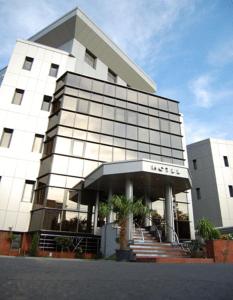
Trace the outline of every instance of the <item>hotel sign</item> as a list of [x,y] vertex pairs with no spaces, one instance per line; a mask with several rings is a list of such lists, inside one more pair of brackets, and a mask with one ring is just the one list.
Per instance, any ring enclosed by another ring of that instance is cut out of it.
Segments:
[[153,164],[151,166],[151,170],[153,171],[157,171],[157,172],[165,174],[180,175],[180,173],[181,173],[179,168],[175,167],[166,166]]

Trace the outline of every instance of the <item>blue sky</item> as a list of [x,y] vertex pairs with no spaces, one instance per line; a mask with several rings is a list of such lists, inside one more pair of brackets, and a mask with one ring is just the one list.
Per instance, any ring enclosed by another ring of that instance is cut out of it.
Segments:
[[26,39],[70,10],[78,6],[123,50],[157,83],[159,95],[179,100],[181,111],[184,115],[187,144],[196,141],[209,137],[233,140],[233,20],[233,0],[77,0],[39,0],[0,0],[0,68],[6,65],[17,38]]

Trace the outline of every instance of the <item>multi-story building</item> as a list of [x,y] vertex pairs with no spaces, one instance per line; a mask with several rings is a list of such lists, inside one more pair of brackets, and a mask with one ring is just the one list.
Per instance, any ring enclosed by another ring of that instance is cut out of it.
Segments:
[[[98,212],[96,200],[98,194],[99,201],[104,200],[111,194],[124,191],[126,182],[130,181],[129,186],[136,196],[142,196],[158,210],[164,218],[164,209],[170,225],[174,224],[173,205],[176,201],[176,214],[186,216],[192,229],[192,211],[190,198],[186,192],[190,187],[190,181],[188,173],[182,116],[179,112],[177,101],[154,95],[156,88],[155,83],[136,65],[92,22],[78,9],[75,9],[41,31],[28,40],[18,40],[7,67],[1,71],[0,104],[0,127],[1,132],[0,151],[0,229],[3,234],[9,231],[20,233],[36,231],[85,233],[94,234],[97,226]],[[87,184],[93,171],[97,172],[103,163],[118,162],[139,163],[135,170],[133,164],[127,165],[127,170],[119,175],[120,164],[112,171],[111,178],[103,174],[96,185],[88,188]],[[103,186],[102,177],[109,178]]]
[[214,139],[213,138],[187,145],[189,164],[193,182],[192,193],[194,217],[195,223],[203,217],[207,218],[217,227],[233,227],[233,147],[233,141]]

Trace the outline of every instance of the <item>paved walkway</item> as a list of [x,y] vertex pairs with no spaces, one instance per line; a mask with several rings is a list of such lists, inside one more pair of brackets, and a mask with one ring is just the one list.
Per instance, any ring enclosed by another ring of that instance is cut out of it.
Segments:
[[150,299],[161,300],[173,299],[182,300],[198,300],[207,299],[216,300],[220,299],[224,300],[233,299],[233,265],[225,264],[197,265],[160,264],[148,263],[127,263],[101,260],[97,261],[36,258],[16,258],[0,257],[0,300],[21,299],[39,300],[50,299],[86,299],[90,300],[94,299],[109,300],[134,299],[146,300]]

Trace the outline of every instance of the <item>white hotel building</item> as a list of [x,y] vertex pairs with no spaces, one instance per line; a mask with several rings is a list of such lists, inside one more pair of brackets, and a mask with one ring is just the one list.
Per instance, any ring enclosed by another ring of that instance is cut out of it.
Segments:
[[[183,122],[177,101],[156,95],[156,84],[134,63],[91,21],[78,8],[70,12],[29,39],[17,41],[7,67],[1,71],[0,104],[0,234],[12,231],[20,235],[39,231],[41,237],[46,234],[65,234],[95,236],[98,228],[98,202],[107,200],[113,194],[117,193],[144,198],[147,204],[155,208],[169,226],[166,231],[166,238],[172,242],[172,228],[176,229],[181,238],[193,237],[192,203],[188,191],[191,185],[185,148]],[[186,215],[186,225],[182,225],[178,215]]]

